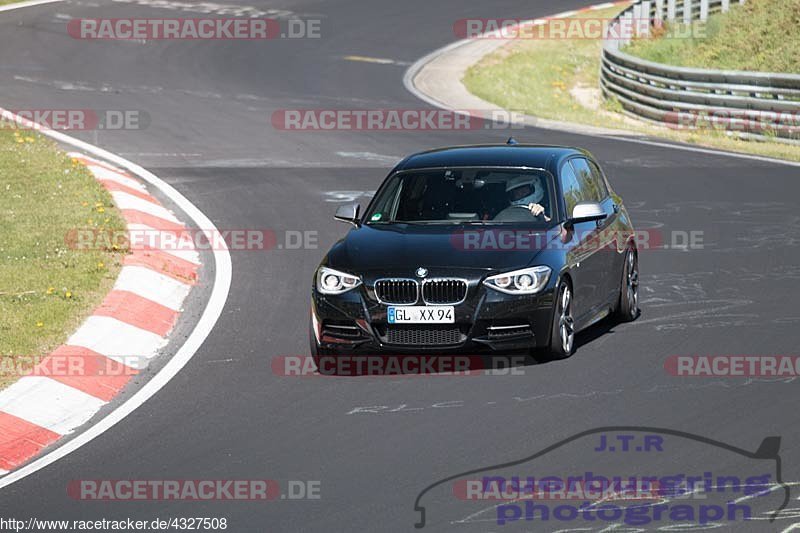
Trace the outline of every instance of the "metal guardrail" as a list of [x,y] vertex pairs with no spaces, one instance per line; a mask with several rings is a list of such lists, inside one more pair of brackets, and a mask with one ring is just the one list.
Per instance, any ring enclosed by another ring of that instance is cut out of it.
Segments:
[[800,75],[762,72],[710,70],[672,66],[648,61],[623,52],[621,48],[635,38],[649,36],[655,27],[670,21],[687,22],[706,19],[710,14],[728,9],[731,0],[638,0],[617,16],[609,26],[603,42],[600,82],[604,97],[617,99],[624,111],[639,118],[677,129],[716,128],[744,138],[757,139],[773,138],[778,141],[800,144]]

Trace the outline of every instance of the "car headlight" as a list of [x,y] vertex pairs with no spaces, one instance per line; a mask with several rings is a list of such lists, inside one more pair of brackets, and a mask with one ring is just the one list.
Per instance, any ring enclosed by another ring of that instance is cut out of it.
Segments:
[[322,267],[317,271],[316,282],[316,286],[318,291],[323,294],[328,294],[332,295],[344,293],[360,285],[362,280],[359,277],[332,269],[327,267]]
[[490,288],[509,294],[533,294],[538,292],[545,287],[549,279],[552,270],[546,266],[537,266],[506,273],[499,274],[488,277],[483,283]]

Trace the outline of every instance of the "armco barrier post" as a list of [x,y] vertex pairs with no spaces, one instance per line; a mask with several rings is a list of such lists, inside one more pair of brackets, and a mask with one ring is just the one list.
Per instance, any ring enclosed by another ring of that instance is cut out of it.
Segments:
[[614,50],[619,50],[620,46],[620,41],[619,37],[620,33],[620,25],[617,21],[610,27],[610,38],[605,42],[606,46]]
[[657,26],[661,26],[663,21],[664,7],[664,0],[655,0],[655,12],[654,21]]
[[641,3],[640,17],[637,21],[637,31],[640,35],[645,37],[649,36],[650,31],[650,8],[651,4],[650,0],[643,0]]
[[676,0],[667,0],[667,21],[674,21],[676,18]]
[[626,45],[630,43],[631,39],[631,23],[632,15],[630,11],[628,11],[621,17],[622,19],[620,40],[622,44]]
[[700,20],[703,21],[707,21],[709,13],[709,0],[700,0]]
[[683,15],[683,20],[684,24],[690,24],[692,20],[692,0],[684,0]]
[[730,4],[730,0],[722,0],[721,7],[722,12],[726,12],[729,11]]

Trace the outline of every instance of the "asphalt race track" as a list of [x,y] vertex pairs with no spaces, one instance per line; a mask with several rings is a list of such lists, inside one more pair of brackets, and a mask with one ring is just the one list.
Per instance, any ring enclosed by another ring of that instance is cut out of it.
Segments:
[[[800,232],[798,168],[794,166],[532,128],[512,132],[520,141],[585,146],[601,161],[639,228],[673,232],[703,232],[702,249],[653,249],[640,254],[642,317],[630,324],[601,323],[579,336],[577,354],[565,361],[521,366],[521,375],[413,377],[284,377],[271,370],[275,356],[308,354],[309,283],[323,253],[348,227],[331,221],[342,191],[354,191],[363,205],[396,161],[409,153],[436,146],[505,141],[507,130],[372,132],[291,132],[274,129],[269,120],[274,110],[304,108],[426,108],[402,86],[403,72],[416,59],[454,40],[452,25],[459,18],[542,16],[585,5],[585,0],[409,1],[248,1],[255,9],[286,9],[301,17],[321,18],[322,38],[266,41],[80,41],[66,35],[65,19],[81,17],[100,18],[193,16],[155,6],[123,2],[74,0],[4,13],[0,17],[0,105],[6,108],[123,109],[146,111],[151,123],[141,131],[83,132],[77,136],[140,164],[178,189],[219,227],[318,232],[318,247],[232,252],[233,282],[223,315],[199,352],[165,388],[115,427],[67,457],[0,491],[2,515],[59,519],[151,519],[188,516],[227,517],[230,531],[410,531],[419,518],[413,507],[420,490],[447,476],[524,457],[579,432],[606,426],[655,426],[699,435],[755,451],[765,436],[780,436],[783,481],[800,481],[800,392],[793,380],[680,378],[664,372],[664,359],[677,354],[796,354],[800,337]],[[81,479],[259,479],[320,481],[321,499],[290,501],[77,501],[66,494],[69,481]],[[428,497],[428,531],[602,530],[592,524],[464,522],[446,493]],[[551,472],[583,471],[606,459],[576,447],[554,454],[546,463]],[[607,461],[636,462],[639,470],[675,467],[687,456],[666,452]],[[723,530],[781,531],[800,519],[786,516],[775,522],[725,523]],[[709,446],[696,448],[691,461],[719,461],[721,452]],[[344,60],[348,54],[392,59],[386,64]],[[800,487],[793,487],[789,509],[799,507]]]

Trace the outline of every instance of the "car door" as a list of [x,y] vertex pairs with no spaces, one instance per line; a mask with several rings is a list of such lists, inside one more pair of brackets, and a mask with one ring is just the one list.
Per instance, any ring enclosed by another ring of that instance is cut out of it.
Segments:
[[620,233],[618,225],[619,207],[608,189],[604,175],[598,164],[594,161],[587,159],[587,163],[592,175],[601,205],[607,216],[599,225],[600,231],[599,237],[603,254],[603,283],[605,291],[605,301],[610,301],[618,297],[620,284],[620,276],[624,254],[617,252],[617,239],[624,238]]
[[[574,225],[569,234],[570,239],[566,244],[566,260],[573,283],[573,315],[579,329],[594,310],[598,297],[598,278],[599,274],[594,251],[596,235],[596,222],[582,222]],[[586,196],[587,189],[583,187],[570,161],[565,161],[559,171],[559,178],[567,216],[571,216],[574,206],[579,203],[588,200]]]
[[[605,219],[598,221],[593,221],[580,224],[582,232],[581,239],[581,246],[585,251],[582,267],[584,271],[584,282],[591,286],[591,299],[587,304],[587,312],[586,321],[590,322],[603,310],[608,300],[609,290],[609,268],[612,255],[608,253],[610,236],[607,230],[609,219],[608,215]],[[614,209],[605,201],[608,197],[608,191],[603,180],[598,171],[593,171],[588,160],[582,157],[576,157],[569,160],[573,169],[584,201],[599,202],[609,216]]]

